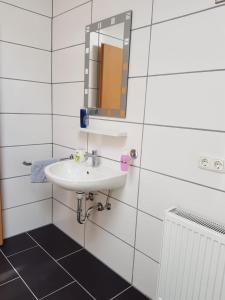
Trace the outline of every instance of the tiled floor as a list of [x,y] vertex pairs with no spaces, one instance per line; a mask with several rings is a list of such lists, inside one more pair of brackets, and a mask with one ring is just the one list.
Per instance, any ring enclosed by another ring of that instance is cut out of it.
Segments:
[[127,299],[143,300],[148,299],[131,286],[123,279],[119,276],[53,225],[48,225],[41,228],[7,239],[3,247],[0,247],[0,300],[32,300],[36,299],[57,300],[84,300],[97,299],[104,300],[113,299],[120,300]]

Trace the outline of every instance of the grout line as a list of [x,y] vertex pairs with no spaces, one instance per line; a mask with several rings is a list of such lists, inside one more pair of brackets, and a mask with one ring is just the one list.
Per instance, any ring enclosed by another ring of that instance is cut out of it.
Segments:
[[28,177],[32,174],[24,174],[26,175],[21,175],[10,177],[0,178],[0,181],[8,180],[18,178],[24,177]]
[[[131,282],[133,285],[134,277],[135,255],[135,250],[137,237],[138,217],[139,198],[140,192],[140,184],[141,172],[141,168],[139,169],[138,182],[137,201],[137,207],[135,225],[134,245],[133,259],[132,266],[132,275]],[[147,99],[148,79],[149,78],[146,78],[145,87],[145,97],[143,119],[142,131],[140,151],[140,165],[141,167],[142,159],[143,148],[144,130],[144,124],[146,108]],[[148,75],[149,68],[150,62],[151,46],[152,30],[152,26],[150,26],[149,38],[148,53],[148,59],[146,69],[146,75]],[[150,21],[152,25],[153,16],[154,4],[154,0],[152,0],[152,4],[151,19]]]
[[132,287],[132,285],[131,285],[125,289],[121,292],[114,296],[115,297],[110,298],[110,300],[116,299],[117,297],[124,293]]
[[75,282],[90,296],[93,300],[97,300],[84,286],[78,281]]
[[53,196],[53,200],[57,201],[59,203],[67,208],[71,210],[75,213],[77,213],[77,211],[72,208],[64,203],[57,199]]
[[0,112],[0,115],[36,115],[47,116],[51,116],[51,113],[41,113],[25,112]]
[[68,46],[56,49],[52,50],[52,52],[55,52],[68,49],[71,48],[77,47],[78,46],[85,45],[85,42],[80,42],[82,43],[75,44]]
[[71,8],[72,9],[69,9],[54,16],[53,15],[53,19],[64,14],[66,14],[66,13],[71,11],[75,9],[85,5],[93,1],[91,0],[86,2]]
[[3,208],[2,211],[7,211],[11,209],[13,209],[24,206],[31,205],[35,203],[46,201],[52,199],[52,197],[47,197],[49,198],[43,198],[45,199],[38,200],[31,202],[15,206],[14,206],[7,208]]
[[70,117],[75,118],[81,118],[79,116],[71,115],[60,114],[54,113],[53,116],[58,116],[65,117],[69,117],[72,118]]
[[0,284],[0,288],[1,287],[14,281],[18,279],[19,279],[19,277],[15,277],[15,278],[8,281],[4,283]]
[[222,4],[210,7],[196,11],[181,15],[170,18],[155,22],[152,23],[152,25],[157,25],[162,23],[166,23],[174,20],[180,19],[201,13],[202,13],[212,10],[219,8],[224,6],[224,3],[220,3]]
[[45,250],[31,235],[27,232],[26,233],[33,241],[37,243],[37,244],[51,259],[63,270],[68,274],[73,281],[77,281],[75,282],[81,287],[95,300],[95,298],[91,295],[89,291],[88,291],[73,277],[60,263]]
[[34,245],[36,246],[30,247],[28,248],[20,251],[7,256],[8,258],[16,255],[27,251],[29,250],[33,250],[31,249],[38,247],[38,245]]
[[0,38],[0,43],[5,43],[13,45],[20,46],[33,49],[47,52],[51,53],[51,50],[49,50],[37,47],[24,44],[22,44],[10,41],[2,40]]
[[34,146],[50,145],[53,143],[41,143],[39,144],[28,144],[14,145],[10,145],[0,146],[0,149],[5,148],[21,147]]
[[50,82],[46,82],[31,80],[27,79],[13,78],[0,76],[0,79],[8,80],[12,80],[25,82],[36,83],[42,84],[46,84],[50,85],[51,84]]
[[83,250],[84,250],[83,246],[81,249],[74,251],[56,260],[58,261],[70,256],[79,252]]
[[91,0],[91,25],[93,22],[93,0]]
[[131,29],[131,32],[138,30],[140,30],[146,28],[151,27],[151,24],[147,24],[142,26],[136,27]]
[[161,222],[165,221],[163,220],[165,219],[162,219],[149,213],[138,208],[138,210],[137,208],[138,212],[140,212],[153,218]]
[[36,296],[27,284],[23,278],[22,278],[17,270],[6,256],[0,248],[0,250],[1,252],[5,258],[8,262],[19,277],[23,282],[25,285],[29,290],[36,300],[38,300],[38,298]]
[[174,127],[175,129],[190,130],[201,131],[208,132],[225,133],[225,130],[217,130],[213,129],[199,128],[192,127],[178,126],[168,125],[160,124],[148,123],[144,123],[145,126],[153,126],[158,127],[169,128],[173,129]]
[[156,260],[147,254],[143,252],[137,248],[133,248],[136,249],[134,250],[140,253],[154,262],[158,264],[160,264],[160,262]]
[[52,295],[65,288],[71,285],[72,284],[76,283],[76,281],[73,281],[60,288],[50,293],[39,299],[40,300],[42,300],[50,296],[51,295]]
[[57,84],[65,84],[78,83],[84,83],[84,80],[78,80],[76,81],[67,81],[59,82],[55,82],[51,83],[54,85]]
[[164,73],[151,74],[147,75],[147,77],[151,77],[168,76],[178,75],[193,74],[204,73],[217,72],[221,72],[225,71],[224,67],[219,69],[213,69],[197,70],[186,71],[180,72],[182,71],[178,72]]
[[[53,142],[54,130],[53,132],[54,128],[53,129],[54,122],[53,116],[54,106],[53,108],[54,103],[53,84],[53,31],[54,27],[53,20],[53,11],[54,1],[52,0],[52,10],[51,27],[51,125],[52,143],[52,150],[51,148],[52,154],[52,159],[54,156]],[[53,224],[54,215],[53,217],[53,214],[54,209],[53,204],[53,183],[51,186],[52,199],[51,208],[51,218]]]
[[18,6],[14,4],[9,3],[5,1],[0,0],[0,3],[3,3],[10,6],[26,11],[40,16],[48,18],[52,18],[50,16],[36,12],[22,7]]
[[57,260],[48,253],[35,239],[36,238],[33,238],[27,231],[26,234],[40,247],[51,259],[52,257],[52,261],[53,259],[55,263],[56,262],[59,267],[60,265],[60,268],[64,270],[71,278],[71,279],[75,280],[71,275],[62,265],[57,262]]

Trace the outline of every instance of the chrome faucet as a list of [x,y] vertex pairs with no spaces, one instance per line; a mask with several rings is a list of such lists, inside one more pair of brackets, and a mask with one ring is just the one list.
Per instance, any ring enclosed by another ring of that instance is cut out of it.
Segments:
[[92,150],[91,153],[87,152],[86,152],[84,156],[85,156],[85,160],[87,161],[89,157],[92,158],[92,167],[96,167],[98,166],[100,162],[98,154],[98,151],[96,150]]

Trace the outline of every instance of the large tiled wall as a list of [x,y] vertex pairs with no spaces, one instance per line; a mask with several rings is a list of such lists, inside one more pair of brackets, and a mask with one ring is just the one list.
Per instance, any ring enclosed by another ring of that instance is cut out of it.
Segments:
[[51,0],[6,0],[0,2],[0,139],[1,191],[3,198],[4,237],[8,237],[19,233],[51,222],[52,194],[52,188],[50,184],[30,184],[30,167],[23,166],[22,162],[51,157],[52,153],[51,78],[51,27],[52,5]]
[[[214,1],[162,0],[140,0],[72,0],[68,1],[54,0],[53,11],[53,132],[54,156],[59,157],[71,154],[75,148],[98,149],[105,163],[119,165],[120,154],[125,149],[137,148],[139,156],[134,165],[130,169],[126,186],[111,193],[112,210],[94,214],[85,226],[77,225],[75,212],[76,208],[75,194],[54,187],[53,222],[92,253],[150,297],[155,299],[160,260],[164,209],[177,205],[224,223],[225,197],[225,175],[202,170],[197,167],[200,155],[207,155],[218,158],[225,158],[225,121],[224,117],[225,105],[225,6],[215,6]],[[95,128],[123,129],[129,135],[125,140],[106,137],[87,136],[79,132],[79,110],[83,103],[84,57],[84,27],[88,24],[130,9],[133,10],[133,17],[127,112],[127,117],[123,120],[100,118],[92,118],[89,125]],[[104,200],[106,196],[100,193],[97,198]]]

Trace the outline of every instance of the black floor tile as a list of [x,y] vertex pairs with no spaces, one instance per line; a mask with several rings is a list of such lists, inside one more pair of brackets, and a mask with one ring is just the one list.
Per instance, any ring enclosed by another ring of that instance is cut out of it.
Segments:
[[148,298],[141,293],[137,290],[134,288],[132,287],[130,288],[123,293],[114,299],[117,300],[133,300],[131,299],[136,300],[146,300],[150,299]]
[[93,299],[76,283],[74,283],[70,285],[55,293],[45,298],[47,300],[85,300],[89,300]]
[[25,233],[18,235],[4,240],[4,244],[1,248],[0,246],[1,249],[4,253],[7,256],[11,255],[20,251],[25,250],[36,245],[32,239]]
[[32,249],[25,252],[20,253],[10,257],[9,259],[14,266],[36,296],[40,298],[62,287],[72,281],[71,277],[54,262],[40,247],[37,247]]
[[52,224],[30,231],[29,233],[48,253],[56,259],[58,259],[70,253],[78,250],[82,248],[82,246],[81,246],[74,241],[55,226]]
[[129,286],[127,282],[101,262],[85,250],[83,250],[77,253],[60,260],[60,262],[79,283],[83,286],[97,299],[102,299],[106,300],[111,298]]
[[0,253],[0,284],[2,284],[8,281],[13,279],[18,276],[9,263],[1,252]]
[[35,298],[24,284],[21,279],[17,279],[9,283],[2,286],[0,286],[0,299],[3,300],[19,300],[17,299],[26,300],[35,300]]

